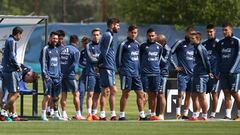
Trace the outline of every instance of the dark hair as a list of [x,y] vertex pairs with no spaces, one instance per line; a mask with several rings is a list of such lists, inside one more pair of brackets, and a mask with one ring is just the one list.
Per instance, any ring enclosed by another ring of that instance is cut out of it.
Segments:
[[107,25],[108,27],[112,25],[113,24],[120,23],[120,20],[116,18],[109,18],[107,21]]
[[71,35],[70,38],[70,43],[76,43],[80,40],[79,39],[77,35]]
[[92,31],[92,35],[95,31],[99,31],[101,34],[101,29],[99,28],[94,28]]
[[226,22],[222,24],[222,27],[228,27],[228,26],[232,28],[232,24],[228,22]]
[[22,34],[23,30],[21,27],[17,26],[18,27],[13,28],[12,32],[12,36],[13,34],[14,36],[18,34],[18,33]]
[[58,32],[57,32],[54,31],[50,33],[50,37],[52,37],[54,35],[59,35]]
[[88,42],[88,44],[91,40],[91,39],[87,37],[83,37],[81,40],[81,42]]
[[187,32],[192,31],[195,29],[194,26],[191,25],[187,27],[185,31]]
[[65,37],[65,31],[61,30],[60,30],[55,31],[59,34],[57,35],[60,36]]
[[215,25],[213,24],[208,24],[206,28],[207,29],[214,29],[215,27]]
[[152,28],[150,28],[147,30],[147,34],[150,33],[151,33],[156,31]]
[[136,25],[130,25],[128,28],[128,32],[130,32],[138,28]]

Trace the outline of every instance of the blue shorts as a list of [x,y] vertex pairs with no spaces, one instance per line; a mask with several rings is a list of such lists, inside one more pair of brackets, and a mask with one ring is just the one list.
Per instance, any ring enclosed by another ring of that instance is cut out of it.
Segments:
[[140,77],[133,77],[120,75],[121,89],[123,90],[127,89],[125,90],[141,90],[143,89],[142,84]]
[[95,91],[93,92],[101,93],[100,79],[99,76],[87,76],[86,79],[86,90],[89,92]]
[[160,91],[158,92],[162,93],[165,93],[166,91],[167,77],[161,76],[160,79]]
[[63,78],[62,83],[62,92],[71,92],[69,91],[73,92],[77,92],[78,90],[78,85],[76,80],[74,79],[75,80],[70,80],[66,78]]
[[233,92],[238,92],[240,89],[240,73],[236,74],[220,74],[220,85],[222,90],[227,89]]
[[207,75],[197,75],[193,77],[193,88],[192,92],[201,93],[206,93],[207,91],[207,85],[209,78],[209,76]]
[[9,91],[7,92],[11,93],[19,92],[19,86],[18,84],[21,78],[21,74],[18,72],[12,72],[10,73],[3,73],[3,79],[2,86],[4,90],[5,91]]
[[207,83],[207,93],[213,93],[221,91],[220,90],[219,83],[220,85],[219,80],[214,79],[210,78],[209,79]]
[[143,75],[142,76],[141,80],[142,78],[143,90],[146,92],[159,92],[160,90],[160,75],[155,76],[151,76]]
[[51,79],[47,80],[43,80],[43,85],[45,92],[44,90],[44,94],[45,96],[50,95],[52,97],[58,97],[60,94],[62,90],[61,80],[57,79]]
[[103,88],[108,87],[116,86],[115,85],[115,71],[113,70],[104,69],[100,69],[100,83]]
[[190,92],[192,91],[192,87],[193,79],[192,75],[190,75],[183,73],[179,73],[177,74],[178,84],[178,90],[182,92]]

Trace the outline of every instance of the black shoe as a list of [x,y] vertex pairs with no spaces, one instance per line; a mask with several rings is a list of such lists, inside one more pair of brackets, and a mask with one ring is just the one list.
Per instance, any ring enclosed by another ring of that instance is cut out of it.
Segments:
[[184,116],[184,115],[180,118],[185,119],[189,119],[189,117],[188,116]]
[[226,116],[222,119],[231,120],[231,118],[230,118]]
[[143,121],[150,120],[146,117],[142,118],[143,117],[139,117],[140,122],[141,121]]
[[117,120],[121,121],[128,120],[124,117],[122,117]]

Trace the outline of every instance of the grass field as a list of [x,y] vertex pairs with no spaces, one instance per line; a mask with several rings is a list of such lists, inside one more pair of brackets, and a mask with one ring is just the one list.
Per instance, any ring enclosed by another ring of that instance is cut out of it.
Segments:
[[[155,135],[162,135],[160,134],[175,135],[202,134],[216,135],[214,134],[221,135],[240,135],[240,122],[230,121],[207,121],[189,122],[169,120],[167,121],[141,122],[137,121],[137,107],[135,101],[135,95],[133,91],[129,97],[128,104],[126,110],[126,115],[129,121],[123,122],[115,121],[117,122],[97,122],[77,121],[73,121],[75,120],[65,122],[61,121],[53,121],[45,122],[38,120],[32,120],[24,122],[0,122],[0,134],[15,135],[27,135],[25,134],[34,135],[44,135],[42,134],[51,135],[73,135],[80,134],[87,135],[85,134],[106,135]],[[31,115],[32,101],[31,96],[25,96],[24,101],[24,115]],[[72,97],[69,92],[68,107],[67,111],[69,116],[73,116],[75,113],[74,108],[72,102]],[[116,104],[116,110],[119,114],[119,100],[121,93],[120,88],[117,95]],[[40,117],[41,114],[41,104],[42,96],[39,96],[38,113]],[[39,81],[39,92],[43,91],[42,90],[42,83],[43,82]],[[86,108],[84,108],[84,113],[86,116]],[[118,80],[116,84],[119,84]],[[109,113],[108,109],[107,111],[108,115]],[[19,105],[18,108],[19,111]]]

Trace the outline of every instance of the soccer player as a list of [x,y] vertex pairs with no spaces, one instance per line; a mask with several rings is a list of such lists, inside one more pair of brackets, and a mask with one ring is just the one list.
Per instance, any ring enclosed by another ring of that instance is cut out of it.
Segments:
[[46,114],[46,111],[48,103],[50,100],[51,97],[54,105],[54,113],[53,118],[57,120],[64,120],[59,115],[58,108],[58,104],[59,96],[61,92],[61,83],[62,77],[60,63],[60,57],[59,50],[56,46],[58,42],[58,33],[56,32],[52,32],[51,31],[48,45],[45,46],[41,52],[40,61],[42,73],[42,78],[44,83],[44,87],[45,91],[44,90],[44,95],[42,103],[42,120],[47,121],[48,121]]
[[[158,103],[157,107],[160,106],[159,116],[160,120],[164,120],[164,115],[166,107],[166,97],[165,99],[166,87],[167,80],[169,73],[169,69],[171,57],[171,49],[167,43],[167,40],[165,35],[161,33],[162,34],[159,34],[157,38],[157,42],[163,46],[163,50],[160,65],[160,71],[161,69],[160,78],[160,90],[158,94]],[[158,108],[157,109],[158,111]]]
[[[64,44],[65,31],[64,31],[60,29],[60,30],[55,31],[58,33],[58,42],[56,46],[58,49],[59,47],[60,57],[60,61],[62,61],[61,56],[62,54],[61,53],[64,48],[65,45]],[[52,99],[50,99],[49,103],[48,101],[47,114],[49,116],[53,116],[54,115],[54,111],[53,106],[54,106],[52,102]],[[66,95],[64,94],[62,94],[62,98],[65,98],[64,96]],[[64,58],[63,61],[65,61]]]
[[13,120],[14,121],[18,121],[20,120],[16,112],[16,102],[19,96],[19,88],[18,83],[21,78],[20,79],[20,74],[22,70],[19,63],[18,63],[16,59],[17,51],[17,41],[18,41],[22,38],[22,34],[23,30],[21,27],[14,27],[12,31],[12,35],[11,35],[7,38],[5,42],[3,56],[2,61],[3,71],[3,89],[9,93],[8,98],[8,100],[5,107],[4,105],[3,109],[2,107],[0,119],[3,120],[11,121],[12,120],[8,117],[7,110],[10,110],[13,115],[12,114]]
[[95,120],[99,120],[99,117],[95,114],[97,114],[97,107],[100,93],[101,93],[100,81],[99,70],[97,66],[99,54],[100,54],[100,48],[99,43],[101,36],[101,30],[98,28],[96,28],[92,30],[92,43],[91,41],[88,45],[87,43],[86,50],[87,54],[86,56],[87,60],[86,71],[86,82],[87,98],[86,98],[88,117],[87,115],[87,120],[90,121]]
[[151,109],[151,115],[149,119],[152,120],[159,120],[159,117],[156,116],[156,112],[157,98],[158,93],[160,89],[159,87],[160,85],[160,60],[162,53],[163,48],[160,44],[156,42],[156,33],[154,29],[150,28],[147,31],[147,41],[144,43],[140,45],[140,62],[141,74],[143,86],[144,91],[147,92],[148,95],[149,109]]
[[193,70],[193,89],[192,93],[193,109],[193,116],[188,120],[199,120],[199,115],[201,107],[202,109],[202,118],[201,116],[200,120],[207,120],[208,106],[207,98],[206,97],[207,87],[207,83],[209,79],[209,77],[214,78],[213,73],[212,75],[211,70],[210,63],[208,57],[208,52],[205,47],[201,44],[201,33],[199,32],[192,32],[190,37],[191,43],[194,47],[194,52],[195,64]]
[[[87,44],[91,41],[91,39],[87,37],[83,37],[81,40],[81,41],[83,48],[80,52],[80,55],[79,64],[82,69],[79,80],[79,84],[80,100],[80,109],[81,113],[83,113],[83,108],[84,104],[83,106],[84,101],[85,91],[86,91],[85,89],[86,85],[85,87],[86,83],[86,67],[87,63],[86,54],[86,48]],[[83,114],[82,115],[82,120],[86,119],[83,115]]]
[[[176,114],[176,118],[178,119],[182,118],[183,119],[188,119],[188,114],[190,103],[191,96],[190,98],[191,92],[192,79],[193,69],[193,63],[194,59],[193,56],[194,52],[194,48],[191,44],[190,46],[190,38],[189,40],[190,34],[194,29],[192,26],[189,26],[186,30],[186,34],[185,39],[180,40],[175,43],[171,49],[172,53],[171,61],[175,68],[178,73],[177,75],[178,85],[178,94],[177,101]],[[185,98],[184,104],[184,108],[183,117],[181,114],[182,99],[184,99]]]
[[107,20],[107,24],[108,30],[104,33],[100,42],[100,50],[101,52],[99,58],[100,78],[100,83],[103,89],[101,93],[100,100],[100,120],[106,120],[105,108],[106,106],[106,99],[110,92],[109,102],[110,106],[111,116],[111,120],[117,120],[116,116],[115,107],[115,97],[117,90],[116,86],[115,85],[115,54],[115,50],[117,43],[117,37],[113,33],[117,33],[120,27],[120,20],[116,18],[111,18]]
[[220,83],[221,89],[223,89],[225,97],[225,102],[226,114],[225,119],[231,119],[231,107],[232,103],[231,100],[231,96],[233,96],[235,100],[238,109],[237,116],[236,120],[240,120],[240,95],[239,91],[240,87],[240,78],[239,80],[240,74],[240,53],[239,55],[240,49],[240,45],[239,38],[238,38],[234,36],[233,35],[232,25],[229,23],[224,23],[222,26],[222,30],[224,37],[224,38],[219,41],[218,45],[219,49],[218,48],[219,54],[219,61],[220,79]]
[[140,45],[136,39],[136,38],[138,34],[138,29],[136,25],[130,25],[128,28],[128,35],[127,39],[122,42],[119,47],[118,51],[118,55],[117,64],[119,68],[120,78],[121,83],[122,95],[120,101],[120,111],[119,120],[126,120],[125,113],[125,109],[130,90],[134,90],[137,96],[137,100],[136,98],[139,114],[139,120],[146,120],[146,117],[144,111],[144,94],[140,77],[139,68],[140,70],[139,51],[139,47]]
[[212,96],[212,102],[211,113],[209,118],[215,118],[218,103],[219,93],[219,80],[218,82],[219,76],[219,71],[217,63],[218,53],[217,48],[217,44],[219,40],[219,39],[216,38],[216,33],[215,26],[212,24],[208,24],[206,28],[207,29],[207,33],[208,39],[201,44],[207,49],[210,63],[211,65],[211,69],[214,76],[214,78],[209,78],[209,80],[207,84],[207,93],[210,93]]
[[68,117],[66,109],[67,101],[67,92],[70,91],[72,92],[73,96],[73,102],[75,107],[76,115],[75,113],[75,118],[76,120],[80,120],[81,118],[80,106],[79,95],[78,86],[76,77],[76,73],[75,69],[79,62],[80,53],[76,46],[78,45],[79,41],[77,35],[71,35],[70,38],[70,44],[64,47],[64,48],[60,53],[61,59],[60,57],[61,63],[61,71],[63,75],[62,84],[62,95],[61,102],[63,118],[68,121]]

